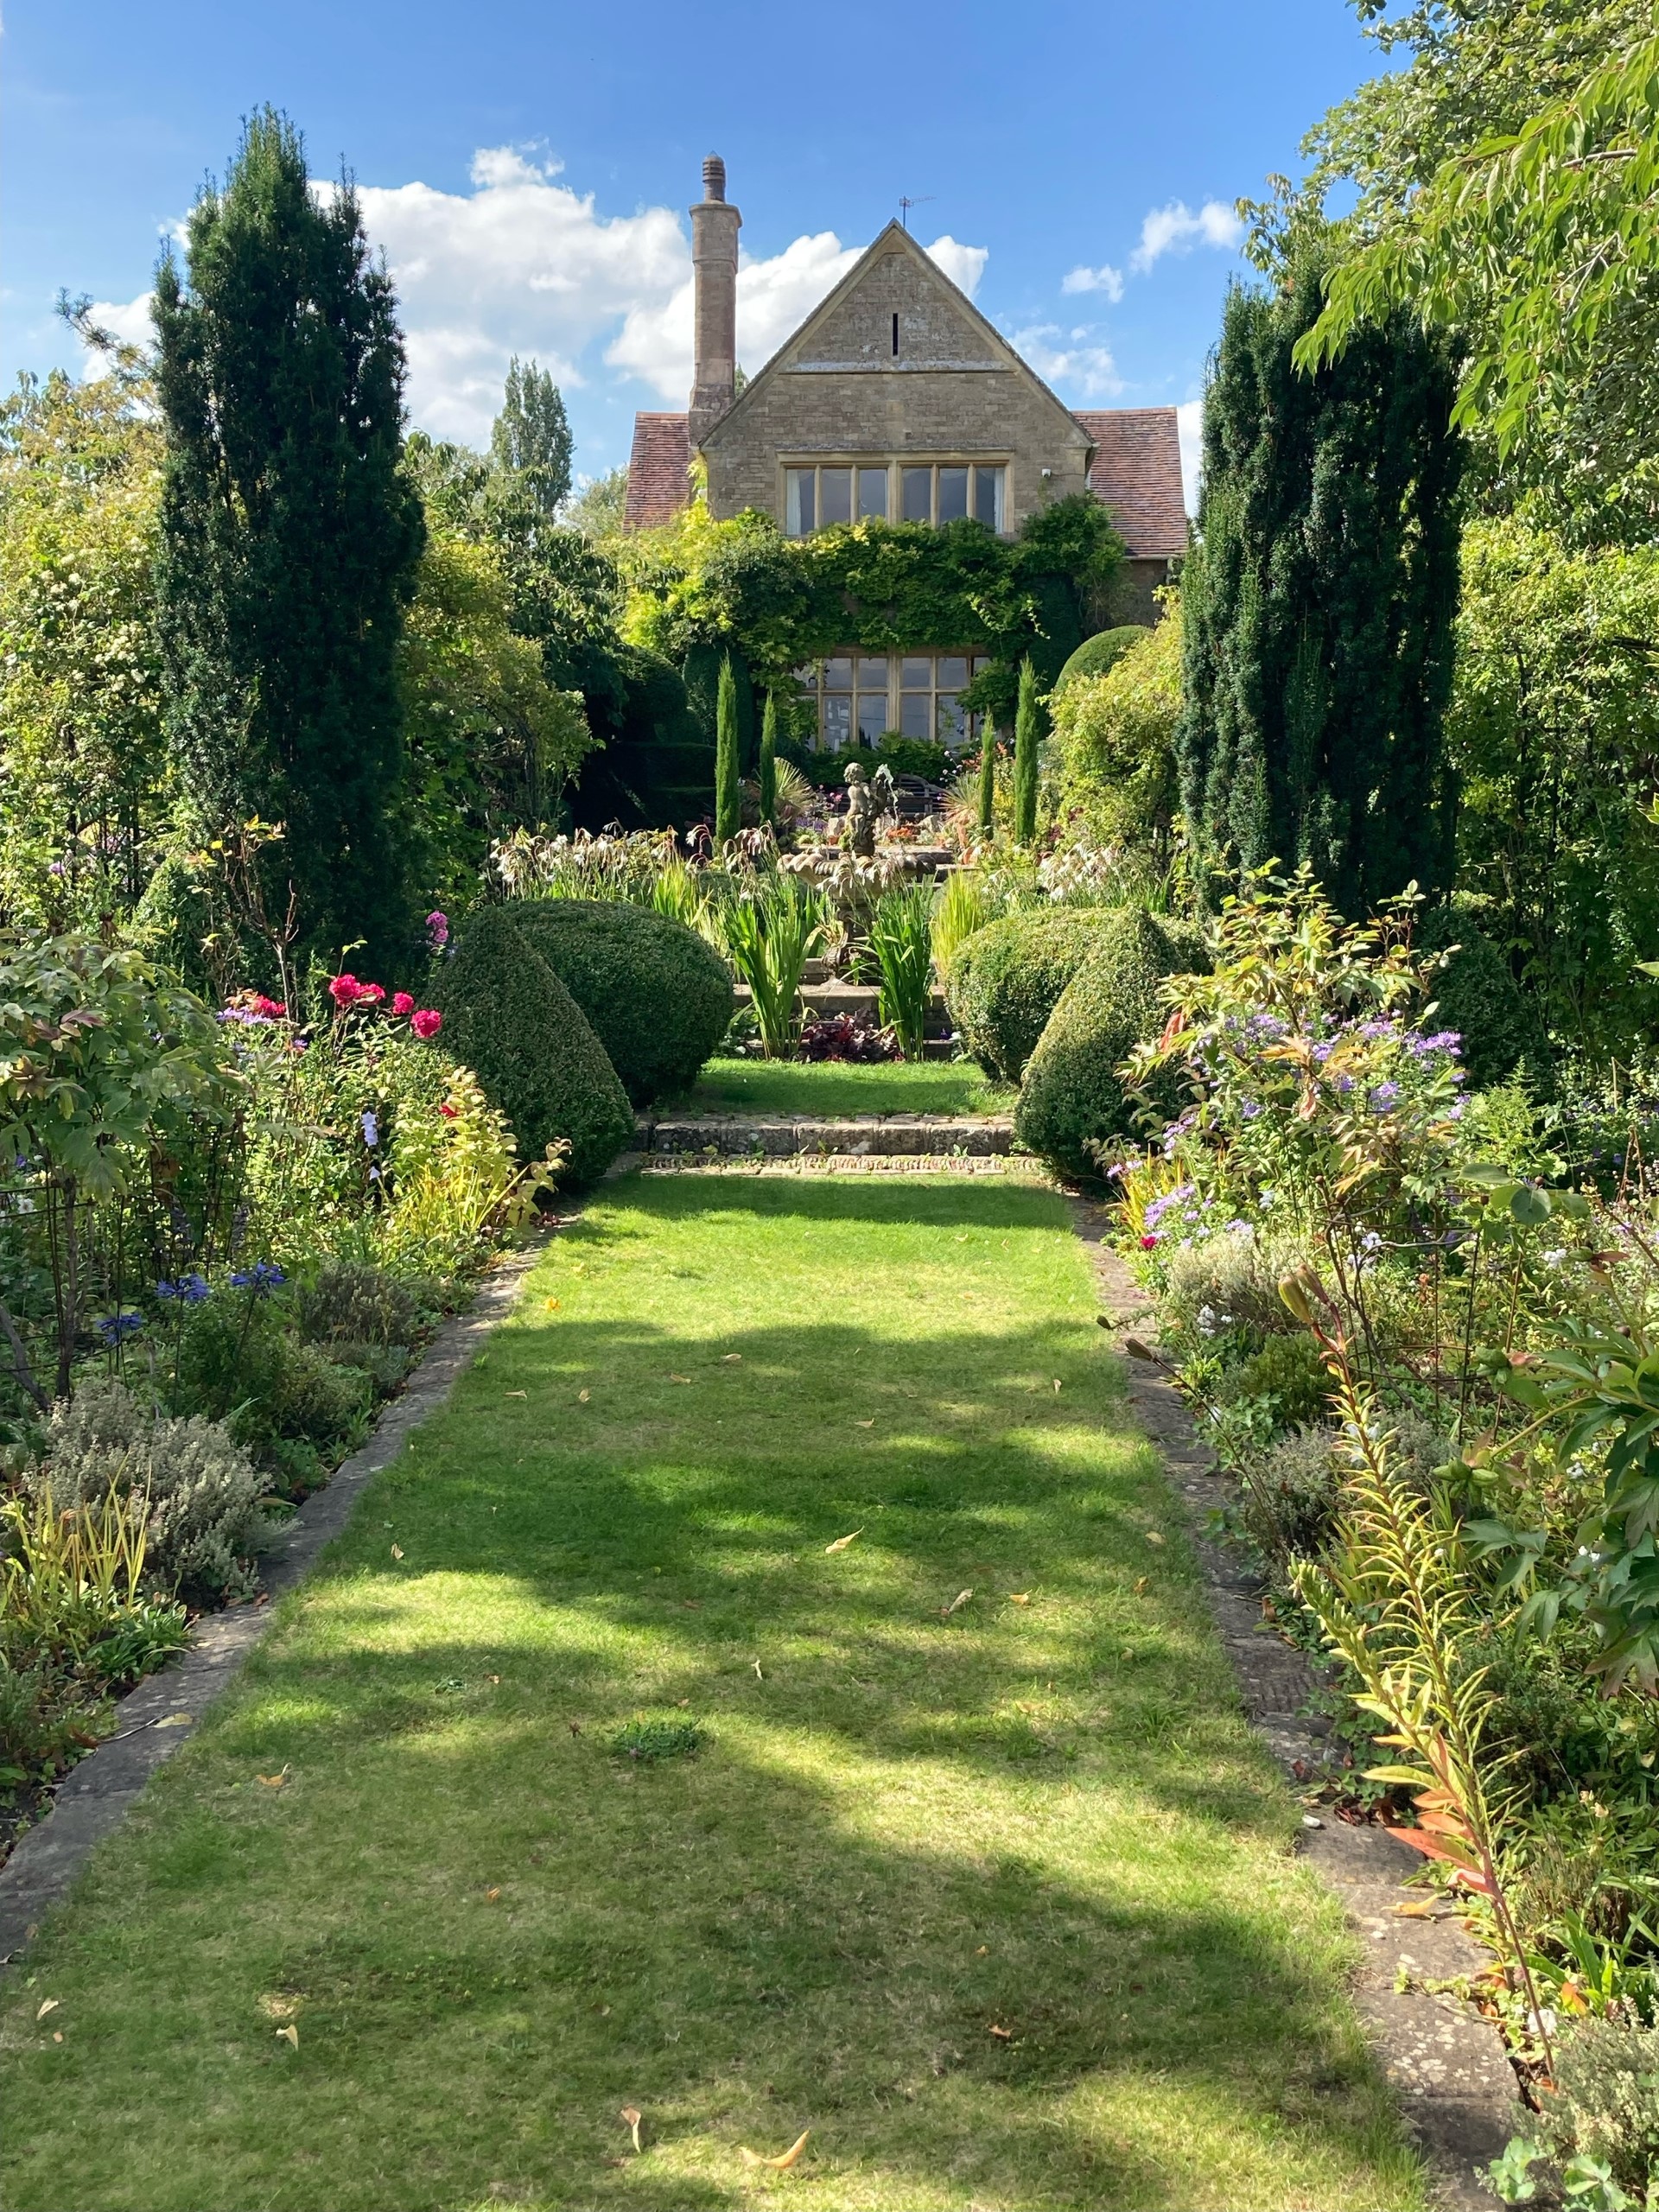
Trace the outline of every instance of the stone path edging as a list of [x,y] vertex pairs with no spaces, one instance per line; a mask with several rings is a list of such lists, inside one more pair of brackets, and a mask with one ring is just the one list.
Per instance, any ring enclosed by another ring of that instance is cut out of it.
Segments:
[[[65,1776],[47,1815],[21,1837],[0,1872],[0,1971],[22,1952],[47,1910],[63,1897],[95,1847],[120,1824],[154,1772],[187,1741],[207,1706],[227,1688],[270,1625],[276,1607],[262,1601],[204,1616],[197,1623],[192,1646],[117,1702],[117,1731]],[[387,1404],[370,1440],[340,1465],[326,1486],[305,1500],[264,1556],[262,1580],[272,1602],[293,1588],[306,1576],[323,1548],[342,1532],[367,1481],[395,1459],[412,1431],[439,1408],[478,1347],[510,1311],[541,1249],[539,1243],[499,1258],[480,1281],[472,1306],[442,1325],[400,1395]]]
[[1012,1117],[1000,1116],[967,1116],[895,1115],[813,1118],[755,1116],[640,1116],[637,1125],[640,1146],[647,1154],[764,1156],[982,1156],[1010,1154],[1015,1148]]
[[[1338,1896],[1367,1947],[1352,1995],[1369,2037],[1430,2167],[1440,2202],[1456,2212],[1491,2212],[1496,2199],[1476,2175],[1526,2123],[1515,2079],[1497,2029],[1453,1999],[1395,1989],[1402,1971],[1419,1981],[1476,1974],[1490,1964],[1489,1956],[1456,1919],[1398,1918],[1397,1905],[1424,1903],[1426,1892],[1403,1889],[1404,1878],[1422,1870],[1419,1856],[1382,1828],[1327,1819],[1302,1833],[1302,1854]],[[1293,1781],[1325,1763],[1324,1731],[1304,1711],[1319,1680],[1308,1658],[1263,1629],[1259,1582],[1205,1532],[1209,1516],[1235,1497],[1211,1452],[1196,1436],[1184,1401],[1160,1368],[1125,1356],[1129,1398],[1140,1423],[1160,1451],[1185,1511],[1213,1618],[1237,1675],[1247,1717]],[[1093,1261],[1116,1350],[1125,1355],[1126,1332],[1152,1319],[1153,1306],[1108,1239],[1105,1210],[1072,1197],[1072,1220]]]

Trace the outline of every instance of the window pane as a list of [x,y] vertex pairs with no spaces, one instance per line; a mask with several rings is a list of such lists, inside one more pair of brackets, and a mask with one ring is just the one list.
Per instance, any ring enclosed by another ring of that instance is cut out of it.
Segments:
[[965,518],[968,512],[968,486],[969,471],[966,467],[941,467],[938,472],[938,521],[942,524],[955,519]]
[[849,695],[826,696],[823,703],[822,729],[824,746],[830,750],[843,749],[850,741],[852,700]]
[[821,523],[825,525],[851,521],[852,472],[850,468],[825,468],[820,471]]
[[931,692],[914,692],[902,695],[899,727],[902,735],[928,741],[931,736]]
[[885,692],[887,683],[887,661],[886,657],[861,658],[858,663],[858,688],[861,690],[880,688]]
[[965,655],[941,656],[938,662],[938,683],[941,689],[955,690],[965,688],[968,682],[968,660]]
[[906,657],[901,663],[900,689],[906,690],[931,689],[933,684],[932,663],[930,657]]
[[1004,528],[1004,468],[999,467],[980,467],[976,469],[976,514],[978,520],[1000,532]]
[[861,467],[857,471],[860,519],[873,518],[887,519],[888,508],[888,471],[884,466],[878,467]]
[[904,520],[927,523],[931,521],[931,468],[928,467],[905,467],[902,472],[902,513]]
[[814,501],[814,472],[810,469],[790,469],[785,471],[786,488],[785,528],[787,536],[797,537],[809,533],[815,528]]
[[852,661],[850,656],[840,656],[828,658],[824,664],[824,688],[831,691],[850,691],[852,688]]
[[883,692],[874,694],[860,694],[858,699],[858,729],[861,741],[870,745],[878,744],[888,727],[887,693]]
[[939,741],[948,746],[956,746],[965,742],[968,735],[967,719],[954,696],[941,694],[938,699],[937,715],[937,736]]

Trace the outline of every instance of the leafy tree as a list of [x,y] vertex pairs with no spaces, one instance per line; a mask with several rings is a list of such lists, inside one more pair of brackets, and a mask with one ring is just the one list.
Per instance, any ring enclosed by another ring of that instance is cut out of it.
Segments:
[[1039,779],[1039,713],[1034,671],[1028,657],[1020,664],[1015,724],[1013,833],[1015,843],[1029,844],[1035,837]]
[[1659,347],[1659,45],[1649,0],[1421,0],[1386,18],[1379,0],[1357,2],[1384,53],[1409,56],[1332,111],[1305,143],[1313,165],[1297,193],[1279,181],[1279,205],[1257,209],[1256,252],[1267,264],[1291,249],[1300,227],[1321,217],[1331,193],[1356,190],[1324,315],[1302,347],[1306,359],[1330,359],[1362,321],[1380,322],[1398,308],[1456,329],[1464,353],[1457,421],[1478,433],[1499,505],[1525,491],[1591,536],[1648,537],[1659,513],[1659,466],[1649,397],[1652,362]]
[[1178,737],[1184,811],[1202,861],[1308,863],[1338,906],[1356,915],[1415,880],[1433,885],[1444,876],[1442,718],[1452,674],[1461,442],[1447,424],[1454,383],[1446,350],[1403,315],[1358,337],[1339,361],[1311,375],[1294,365],[1294,346],[1320,312],[1322,261],[1306,252],[1274,295],[1233,289],[1206,393],[1201,549],[1185,572],[1184,704]]
[[563,517],[565,524],[596,543],[604,544],[619,537],[623,529],[628,481],[628,467],[624,464],[588,482],[566,503]]
[[1458,788],[1458,880],[1484,933],[1497,941],[1562,1040],[1592,1052],[1631,1053],[1659,1020],[1659,988],[1635,964],[1659,955],[1659,832],[1650,797],[1659,784],[1659,550],[1582,550],[1513,518],[1471,526],[1465,538],[1456,682],[1447,722],[1448,752]]
[[0,842],[0,916],[14,925],[54,930],[130,910],[142,893],[172,800],[162,734],[160,654],[153,585],[163,453],[151,389],[138,355],[125,348],[108,359],[107,372],[79,384],[55,372],[43,385],[27,376],[0,409],[0,788],[3,788],[5,836]]
[[315,944],[365,941],[397,958],[408,907],[396,827],[406,769],[397,645],[423,537],[418,499],[399,467],[404,359],[389,279],[372,261],[353,191],[345,181],[326,202],[312,195],[299,133],[269,108],[250,119],[224,188],[205,187],[187,225],[188,283],[168,253],[156,282],[157,388],[168,438],[159,574],[168,731],[189,798],[210,826],[256,815],[286,826],[282,861],[298,893],[306,937]]
[[552,523],[570,492],[573,442],[562,397],[551,376],[533,360],[523,365],[515,355],[511,361],[505,383],[503,406],[493,426],[490,457],[498,475],[509,480],[545,522]]
[[1179,594],[1166,594],[1165,619],[1153,629],[1139,632],[1104,672],[1071,678],[1052,703],[1062,807],[1080,811],[1103,843],[1146,854],[1162,869],[1173,856],[1179,798],[1175,741],[1181,709],[1182,623]]
[[759,810],[762,823],[775,827],[777,817],[777,779],[776,752],[778,735],[778,710],[776,695],[769,690],[766,696],[759,760]]
[[737,835],[741,825],[738,712],[736,685],[729,656],[721,664],[719,683],[716,723],[717,734],[715,788],[715,842],[717,849]]

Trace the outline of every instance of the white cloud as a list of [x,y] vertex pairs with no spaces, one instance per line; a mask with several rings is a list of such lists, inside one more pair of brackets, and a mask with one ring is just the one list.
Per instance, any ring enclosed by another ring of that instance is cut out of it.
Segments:
[[1185,508],[1190,516],[1198,513],[1201,475],[1203,399],[1197,399],[1180,404],[1176,409]]
[[975,297],[989,257],[989,249],[961,244],[946,233],[925,250],[944,273],[970,299]]
[[1072,396],[1085,400],[1117,397],[1125,388],[1109,351],[1103,346],[1077,344],[1076,332],[1070,344],[1056,345],[1063,335],[1058,325],[1047,324],[1013,332],[1011,342],[1039,376],[1052,385],[1069,387]]
[[1116,302],[1122,299],[1124,282],[1122,271],[1109,264],[1103,264],[1097,269],[1082,265],[1073,268],[1063,279],[1061,289],[1064,294],[1103,293],[1110,302]]
[[89,317],[93,326],[110,331],[121,342],[140,348],[148,348],[154,343],[155,331],[151,318],[154,294],[149,290],[130,302],[93,302]]
[[1129,267],[1137,273],[1146,273],[1166,251],[1185,252],[1198,243],[1235,251],[1243,240],[1244,226],[1234,209],[1225,202],[1206,200],[1195,214],[1182,200],[1147,213],[1143,220],[1140,244],[1130,257]]

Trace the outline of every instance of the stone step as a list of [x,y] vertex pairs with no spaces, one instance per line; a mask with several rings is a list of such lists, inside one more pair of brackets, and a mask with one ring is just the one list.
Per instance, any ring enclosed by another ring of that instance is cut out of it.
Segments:
[[786,1157],[804,1155],[879,1156],[1002,1156],[1015,1150],[1011,1117],[1001,1116],[903,1116],[796,1118],[736,1116],[728,1117],[647,1116],[638,1117],[639,1147],[646,1154],[715,1154],[724,1157]]
[[[880,1026],[879,1001],[880,995],[877,987],[836,979],[804,982],[798,996],[806,1020],[817,1020],[848,1014],[874,1027]],[[929,1029],[941,1034],[948,1033],[949,1019],[944,994],[936,988],[930,995]],[[748,987],[741,983],[735,986],[735,995],[739,1005],[749,1003],[753,995]]]

